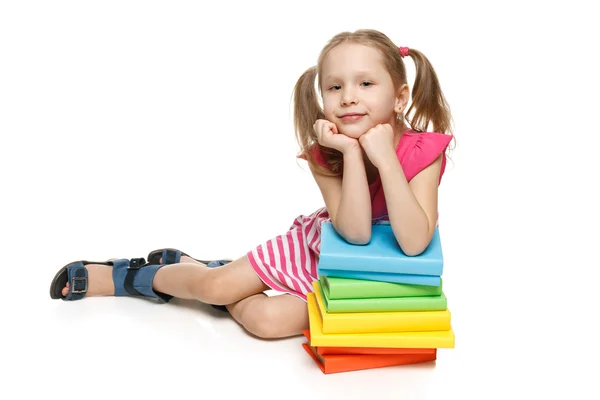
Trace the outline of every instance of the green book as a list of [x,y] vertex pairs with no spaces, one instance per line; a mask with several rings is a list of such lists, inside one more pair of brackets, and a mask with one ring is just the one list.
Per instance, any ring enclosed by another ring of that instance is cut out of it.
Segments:
[[437,286],[431,286],[408,284],[354,279],[325,276],[320,276],[320,286],[327,291],[329,299],[350,299],[373,298],[415,297],[420,296],[440,296],[442,293],[442,282]]
[[447,301],[446,296],[442,293],[436,296],[393,297],[366,298],[350,299],[332,299],[328,297],[329,292],[327,287],[314,283],[321,292],[326,310],[329,313],[392,312],[415,311],[443,311],[447,309]]

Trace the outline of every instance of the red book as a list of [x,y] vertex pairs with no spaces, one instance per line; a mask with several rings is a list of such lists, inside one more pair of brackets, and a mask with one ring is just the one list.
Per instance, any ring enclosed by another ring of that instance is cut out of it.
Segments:
[[[376,354],[361,353],[343,354],[326,354],[331,349],[341,349],[343,348],[320,348],[314,347],[307,343],[301,344],[305,350],[317,364],[324,374],[328,374],[361,370],[378,368],[390,366],[411,364],[435,361],[437,349],[407,349],[409,353],[398,353],[401,349],[379,349],[357,348],[344,348],[349,349],[363,351],[376,350],[380,352]],[[386,350],[394,350],[396,353],[380,353]],[[418,354],[417,350],[427,350]],[[305,330],[304,335],[310,340]]]

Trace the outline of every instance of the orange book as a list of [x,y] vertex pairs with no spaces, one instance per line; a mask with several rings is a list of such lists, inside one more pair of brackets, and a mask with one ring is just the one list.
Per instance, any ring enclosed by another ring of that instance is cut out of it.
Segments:
[[[364,347],[341,347],[319,346],[311,346],[314,348],[318,355],[364,355],[387,354],[419,354],[436,355],[437,349],[435,348],[386,348]],[[310,347],[310,331],[308,330],[303,330],[302,332],[309,342],[308,344]]]
[[302,346],[319,367],[324,374],[328,374],[346,372],[386,367],[391,366],[404,365],[435,361],[437,356],[434,354],[373,354],[319,355],[314,347],[311,346],[307,343],[303,343]]

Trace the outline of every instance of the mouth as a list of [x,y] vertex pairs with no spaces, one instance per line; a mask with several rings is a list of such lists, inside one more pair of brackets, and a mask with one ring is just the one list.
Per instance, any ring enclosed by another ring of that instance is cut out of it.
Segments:
[[357,121],[362,118],[366,114],[354,113],[346,113],[348,114],[344,114],[339,117],[342,121],[347,122],[352,122]]

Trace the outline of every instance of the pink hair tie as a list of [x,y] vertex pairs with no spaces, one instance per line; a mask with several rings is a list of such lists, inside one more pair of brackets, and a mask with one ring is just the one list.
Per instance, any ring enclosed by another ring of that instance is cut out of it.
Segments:
[[409,55],[409,48],[407,47],[399,47],[399,49],[401,57],[405,57]]

